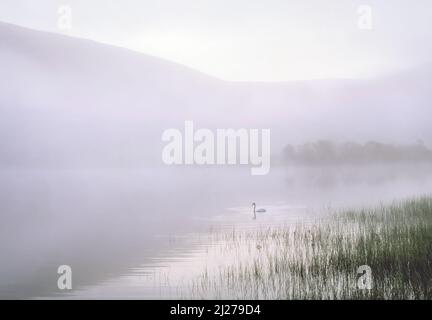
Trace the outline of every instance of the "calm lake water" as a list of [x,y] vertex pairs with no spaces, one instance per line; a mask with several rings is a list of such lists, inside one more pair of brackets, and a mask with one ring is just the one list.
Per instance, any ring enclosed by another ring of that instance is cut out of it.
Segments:
[[[248,168],[199,168],[170,167],[151,170],[126,170],[122,169],[45,171],[41,170],[14,170],[0,171],[0,298],[40,298],[47,297],[72,298],[185,298],[195,278],[204,271],[215,272],[230,259],[242,259],[237,256],[220,259],[219,251],[224,245],[224,234],[237,230],[252,230],[297,223],[309,223],[333,209],[348,207],[370,206],[383,202],[432,193],[432,167],[428,165],[406,166],[285,168],[273,168],[268,176],[251,176]],[[57,287],[57,267],[64,264],[71,265],[73,272],[73,291],[60,291]],[[259,213],[256,220],[252,219],[251,202],[267,209],[266,213]]]

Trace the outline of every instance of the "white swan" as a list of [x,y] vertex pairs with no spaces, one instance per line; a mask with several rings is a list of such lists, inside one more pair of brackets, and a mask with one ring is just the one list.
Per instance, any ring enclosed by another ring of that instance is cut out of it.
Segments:
[[254,213],[253,219],[256,219],[256,215],[257,211],[259,213],[264,213],[267,211],[263,208],[256,209],[256,205],[254,201],[252,204],[253,210],[253,215]]

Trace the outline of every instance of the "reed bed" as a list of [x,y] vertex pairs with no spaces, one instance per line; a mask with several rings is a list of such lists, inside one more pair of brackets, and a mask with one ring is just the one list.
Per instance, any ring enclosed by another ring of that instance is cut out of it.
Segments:
[[[220,258],[220,264],[215,268],[206,268],[189,286],[186,298],[219,299],[432,299],[432,198],[426,196],[367,209],[342,210],[314,223],[270,227],[251,231],[234,230],[220,234],[214,235],[212,248]],[[359,279],[358,268],[365,265],[370,267],[372,279],[370,290],[358,286]]]

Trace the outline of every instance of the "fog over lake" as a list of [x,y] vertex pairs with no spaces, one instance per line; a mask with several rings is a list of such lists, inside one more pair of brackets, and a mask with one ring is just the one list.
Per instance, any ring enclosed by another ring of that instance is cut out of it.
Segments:
[[[268,216],[278,214],[288,221],[293,221],[317,214],[324,214],[328,208],[352,207],[390,202],[395,199],[424,194],[432,190],[432,173],[430,165],[418,166],[353,167],[339,168],[318,167],[312,168],[302,167],[274,168],[268,176],[251,176],[247,168],[169,168],[154,170],[31,170],[1,171],[1,256],[2,266],[0,279],[1,295],[5,297],[24,297],[58,295],[56,269],[61,263],[73,266],[75,286],[90,285],[127,273],[129,269],[149,262],[153,255],[165,256],[182,243],[169,240],[189,233],[204,232],[221,223],[233,225],[252,221],[252,210],[249,204],[253,201],[268,208],[281,206],[288,209],[268,211]],[[242,208],[236,216],[230,208]],[[149,296],[158,297],[158,293],[150,291]]]

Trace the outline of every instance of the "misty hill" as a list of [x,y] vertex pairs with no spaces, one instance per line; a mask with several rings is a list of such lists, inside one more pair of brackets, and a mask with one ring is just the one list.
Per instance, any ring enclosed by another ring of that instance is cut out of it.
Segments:
[[388,144],[372,141],[362,144],[353,142],[337,143],[322,140],[316,142],[303,144],[298,146],[287,145],[284,149],[282,160],[283,164],[316,165],[322,165],[333,164],[337,165],[344,164],[369,164],[386,163],[390,164],[401,163],[420,163],[427,162],[432,163],[432,150],[427,148],[420,140],[417,144],[405,145],[398,145]]
[[429,86],[432,73],[430,68],[422,68],[402,74],[371,80],[329,80],[271,83],[222,81],[186,67],[161,59],[127,50],[90,41],[26,29],[0,22],[0,166],[86,167],[91,166],[140,166],[150,164],[159,164],[163,145],[160,139],[163,130],[172,127],[181,128],[185,120],[193,120],[196,126],[214,128],[270,128],[272,132],[272,149],[277,154],[288,140],[298,143],[322,139],[363,141],[378,140],[393,143],[410,143],[422,139],[430,145],[432,134],[430,103],[432,96]]

